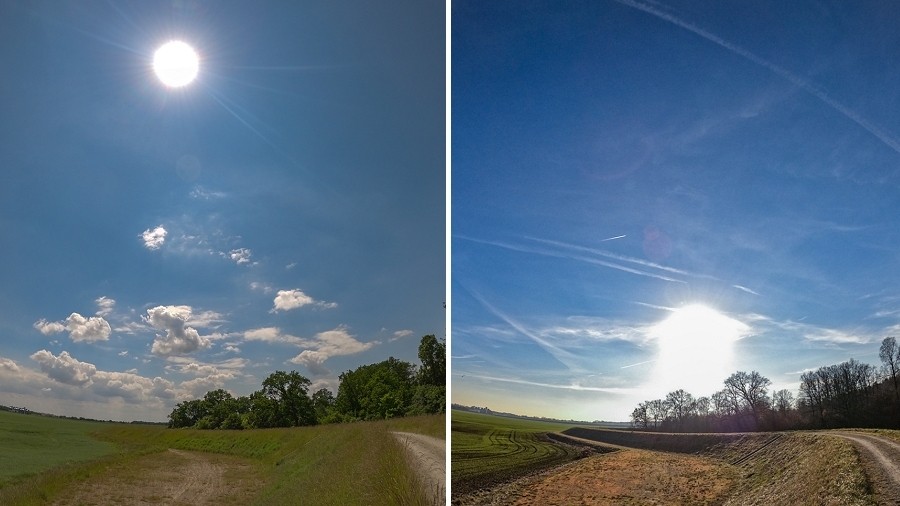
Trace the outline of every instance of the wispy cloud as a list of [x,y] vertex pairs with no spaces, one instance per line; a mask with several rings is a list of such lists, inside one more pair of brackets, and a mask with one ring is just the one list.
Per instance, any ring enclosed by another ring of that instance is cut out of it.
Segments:
[[708,31],[671,14],[667,13],[652,5],[632,0],[614,0],[621,4],[645,12],[697,35],[729,51],[773,72],[819,100],[855,123],[871,134],[892,150],[900,154],[900,144],[892,137],[857,112],[830,97],[827,93],[810,82],[775,64],[764,59],[736,44],[730,42]]
[[486,309],[515,330],[521,334],[529,338],[555,358],[571,370],[581,369],[576,364],[579,358],[567,351],[546,340],[536,333],[528,329],[523,325],[495,307],[486,300],[477,292],[469,290],[470,294]]
[[484,380],[518,384],[523,385],[562,390],[578,391],[599,392],[615,394],[632,394],[638,390],[631,388],[586,386],[575,383],[567,384],[556,384],[533,381],[514,378],[504,378],[492,376],[469,374],[465,376]]
[[[544,256],[574,260],[596,265],[602,266],[629,273],[670,282],[685,283],[685,281],[671,277],[641,270],[620,264],[609,262],[595,258],[586,257],[565,252],[543,249],[520,244],[516,244],[500,241],[485,240],[462,236],[453,236],[456,238],[472,242],[489,245],[520,252],[536,254]],[[670,270],[678,273],[677,269],[665,268],[662,270]],[[554,241],[547,241],[536,239],[532,239],[538,241],[551,243]]]
[[760,294],[757,292],[751,289],[741,285],[735,284],[734,283],[733,287],[744,292],[759,296]]

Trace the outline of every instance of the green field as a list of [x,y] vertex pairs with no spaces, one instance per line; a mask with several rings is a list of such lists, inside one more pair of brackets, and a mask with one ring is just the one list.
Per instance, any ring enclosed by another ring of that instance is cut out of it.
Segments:
[[582,455],[580,450],[553,442],[544,436],[549,432],[560,432],[571,427],[569,424],[537,421],[451,410],[451,486],[454,496],[464,494],[527,474],[533,471],[557,465],[574,459]]
[[37,473],[53,467],[75,462],[95,459],[117,451],[113,444],[95,439],[91,434],[109,425],[105,423],[74,420],[63,420],[47,417],[18,414],[0,410],[0,490],[18,476]]
[[389,431],[408,431],[444,438],[445,416],[437,415],[380,421],[295,428],[236,431],[206,431],[186,429],[168,429],[162,426],[89,422],[1,412],[0,420],[0,504],[44,504],[69,495],[85,484],[113,488],[108,484],[133,483],[139,487],[141,474],[150,466],[161,468],[181,462],[184,454],[170,451],[202,452],[219,465],[228,465],[237,480],[238,475],[249,476],[228,500],[236,504],[426,504],[430,493],[421,486],[407,463],[403,450]]

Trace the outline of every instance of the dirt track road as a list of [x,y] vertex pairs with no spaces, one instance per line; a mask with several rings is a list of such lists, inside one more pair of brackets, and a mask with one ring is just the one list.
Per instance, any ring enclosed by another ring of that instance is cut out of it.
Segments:
[[413,468],[418,471],[420,476],[428,491],[433,491],[431,496],[435,505],[442,505],[446,503],[445,493],[446,473],[446,446],[444,440],[419,434],[400,432],[393,432],[394,436],[404,444],[413,462]]
[[826,434],[847,439],[853,442],[858,450],[867,475],[874,487],[876,498],[879,504],[900,504],[900,444],[892,440],[868,434],[859,433],[830,432]]

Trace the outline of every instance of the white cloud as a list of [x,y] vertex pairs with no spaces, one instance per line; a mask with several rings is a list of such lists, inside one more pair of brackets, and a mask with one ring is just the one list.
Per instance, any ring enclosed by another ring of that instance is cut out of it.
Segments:
[[65,331],[69,331],[70,338],[75,342],[89,342],[104,341],[108,340],[111,333],[111,328],[108,322],[104,318],[99,316],[86,318],[78,313],[73,312],[67,319],[62,322],[49,322],[43,319],[35,322],[34,327],[40,331],[43,335],[48,335]]
[[274,290],[272,286],[268,284],[259,282],[251,282],[249,286],[251,290],[256,291],[261,291],[267,294],[272,293]]
[[291,290],[279,290],[273,302],[274,306],[271,312],[276,312],[279,310],[287,311],[309,305],[313,305],[319,308],[330,309],[337,307],[337,303],[329,302],[317,301],[299,289],[293,289]]
[[81,362],[74,358],[67,351],[62,351],[58,357],[46,350],[40,350],[29,357],[40,365],[42,371],[49,377],[61,383],[80,386],[92,384],[92,378],[97,372],[96,367],[91,363]]
[[[82,389],[82,394],[77,394],[77,390],[69,393],[75,397],[87,392],[101,398],[119,397],[128,403],[138,404],[161,399],[172,399],[176,396],[174,383],[159,377],[149,378],[130,372],[115,372],[98,370],[94,364],[80,361],[71,356],[68,352],[62,351],[58,357],[46,350],[40,350],[29,357],[39,364],[42,372],[56,382]],[[50,388],[43,388],[42,391],[50,391]]]
[[98,311],[96,313],[97,316],[105,317],[112,313],[114,310],[116,302],[114,299],[102,296],[95,300],[98,307]]
[[19,372],[19,366],[13,360],[1,357],[0,358],[0,369],[5,369],[14,372]]
[[197,330],[185,325],[192,316],[192,307],[183,305],[181,306],[159,306],[147,310],[147,316],[143,317],[144,321],[158,330],[165,330],[165,336],[157,335],[150,350],[155,354],[164,356],[190,353],[210,346],[210,339],[200,336]]
[[291,360],[292,363],[305,366],[314,376],[325,376],[330,374],[330,370],[323,366],[324,362],[330,357],[321,351],[305,350]]
[[[227,257],[239,265],[243,264],[247,264],[252,263],[250,259],[252,254],[251,250],[247,248],[238,248],[230,251],[227,255]],[[223,256],[225,255],[223,252]]]
[[393,333],[393,337],[390,339],[390,343],[391,342],[413,335],[413,331],[411,330],[398,330]]
[[349,333],[345,326],[339,326],[338,328],[316,334],[313,339],[302,339],[299,343],[301,347],[308,348],[289,361],[293,363],[306,366],[314,375],[323,375],[329,372],[323,365],[325,361],[331,357],[356,354],[367,350],[379,344],[379,341],[361,342]]
[[42,319],[34,323],[34,327],[38,330],[45,335],[50,335],[56,333],[63,332],[66,330],[66,326],[59,322],[49,322],[44,319]]
[[244,332],[244,339],[248,341],[258,341],[278,343],[289,343],[298,344],[303,341],[299,338],[288,334],[283,334],[279,328],[275,327],[265,327],[263,328],[252,329]]
[[103,317],[95,317],[85,318],[77,313],[73,313],[65,320],[67,329],[73,342],[87,342],[104,341],[108,340],[111,330],[109,323]]
[[167,231],[161,224],[155,228],[145,230],[141,235],[145,247],[150,250],[156,250],[162,247],[165,242]]

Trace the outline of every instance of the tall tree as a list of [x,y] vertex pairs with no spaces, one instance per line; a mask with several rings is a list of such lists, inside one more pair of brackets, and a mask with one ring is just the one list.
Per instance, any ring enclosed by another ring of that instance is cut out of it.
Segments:
[[884,338],[880,347],[879,356],[881,360],[886,374],[892,381],[894,388],[896,401],[900,401],[900,373],[900,349],[894,336]]
[[419,382],[423,384],[445,386],[446,382],[446,361],[445,342],[439,340],[433,335],[427,335],[422,337],[418,350],[418,356],[421,362],[421,366],[419,370]]
[[737,398],[743,401],[745,407],[750,410],[757,425],[759,423],[762,410],[768,405],[767,389],[771,385],[771,381],[756,371],[749,372],[739,371],[734,373],[725,380],[725,389],[729,391]]
[[296,372],[275,371],[262,382],[262,394],[275,403],[276,426],[295,426],[314,425],[316,421],[315,411],[308,395],[308,390],[312,381]]

